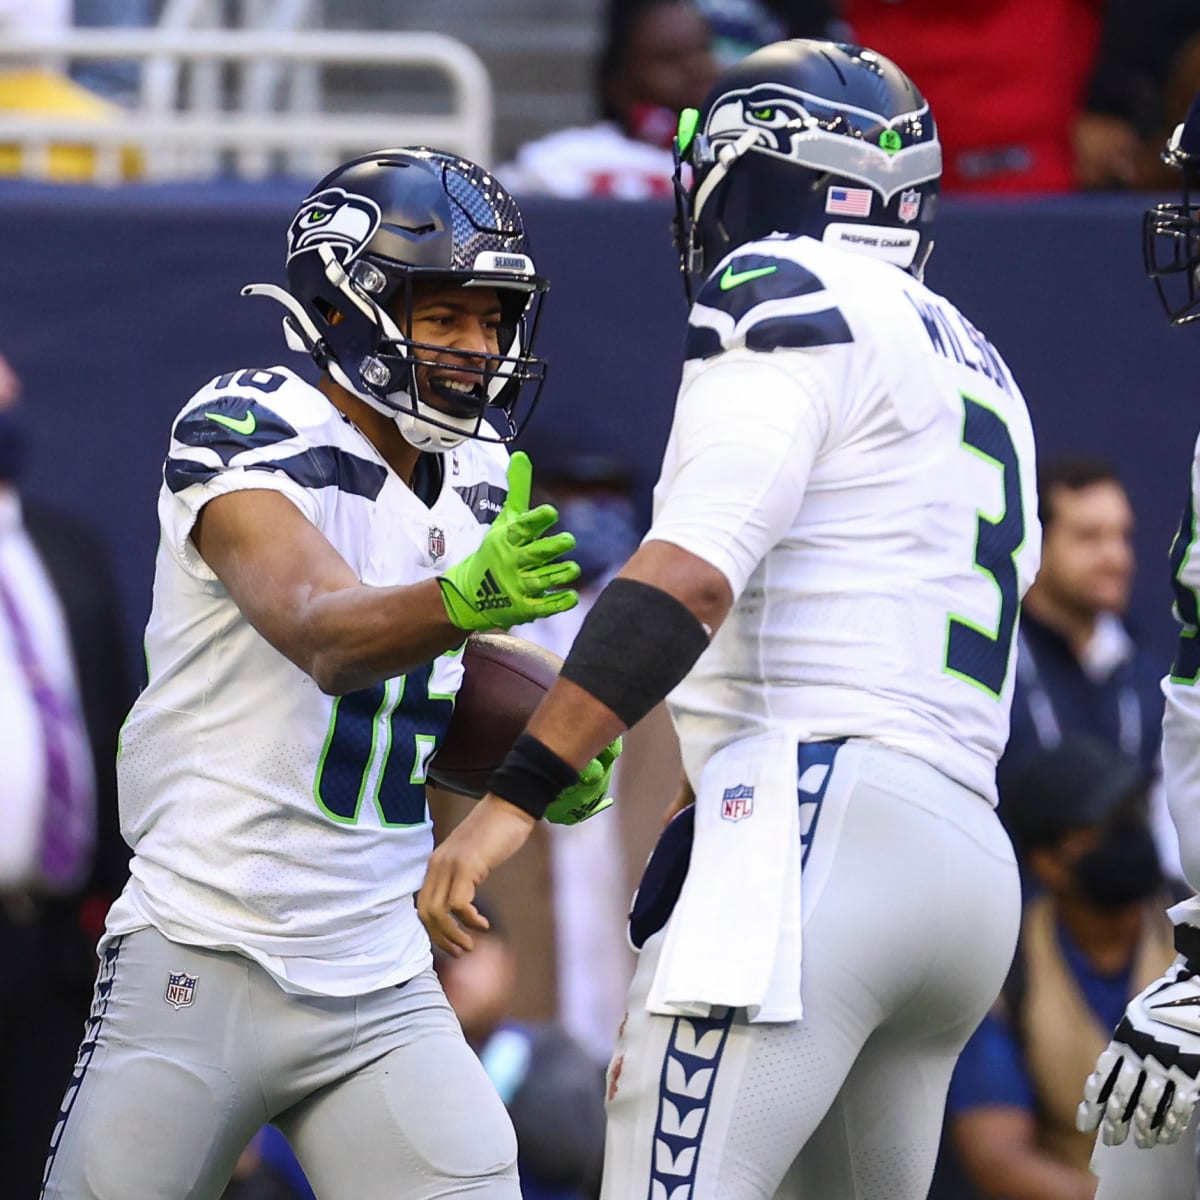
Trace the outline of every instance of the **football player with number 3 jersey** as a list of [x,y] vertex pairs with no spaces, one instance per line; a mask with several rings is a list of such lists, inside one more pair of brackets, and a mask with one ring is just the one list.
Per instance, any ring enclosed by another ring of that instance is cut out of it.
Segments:
[[546,281],[535,272],[517,205],[486,171],[454,155],[421,148],[382,151],[349,161],[315,185],[288,228],[287,287],[247,286],[283,304],[288,345],[309,354],[323,373],[315,388],[284,366],[223,371],[185,404],[172,429],[158,505],[161,534],[146,645],[148,683],[123,727],[118,771],[122,829],[135,852],[130,882],[108,916],[94,1005],[47,1161],[44,1197],[60,1200],[216,1200],[255,1130],[270,1121],[283,1129],[322,1200],[470,1196],[518,1200],[515,1139],[503,1105],[466,1042],[431,969],[431,949],[412,902],[434,841],[424,788],[428,763],[450,721],[467,632],[519,624],[575,605],[572,535],[552,532],[553,507],[530,508],[530,461],[506,451],[535,404],[545,368],[531,347]]
[[435,851],[417,903],[436,944],[469,948],[475,886],[518,845],[567,777],[665,696],[680,736],[687,780],[634,898],[629,934],[641,951],[610,1073],[603,1200],[655,1197],[695,1200],[924,1200],[931,1180],[949,1077],[960,1050],[997,995],[1015,947],[1021,897],[1012,848],[995,814],[995,766],[1007,739],[1018,606],[1039,562],[1034,439],[1022,393],[994,346],[955,306],[922,283],[942,163],[933,115],[915,86],[892,61],[859,46],[798,39],[763,48],[727,71],[700,109],[682,113],[677,142],[678,243],[691,299],[685,364],[647,538],[589,612],[557,681],[469,818]]
[[[1168,910],[1175,925],[1176,960],[1167,973],[1133,999],[1086,1083],[1076,1122],[1081,1131],[1099,1130],[1092,1168],[1100,1179],[1096,1200],[1117,1200],[1151,1194],[1170,1200],[1195,1197],[1197,1102],[1200,1098],[1200,899],[1194,896]],[[1197,513],[1200,509],[1200,445],[1198,441],[1181,522],[1170,549],[1176,615],[1181,627],[1177,655],[1162,685],[1166,701],[1163,722],[1163,775],[1168,806],[1179,837],[1183,871],[1192,888],[1200,889],[1200,557],[1197,553]],[[1172,325],[1184,325],[1200,318],[1200,97],[1196,95],[1186,119],[1173,132],[1161,157],[1182,173],[1182,200],[1154,205],[1144,214],[1144,263]],[[1164,1147],[1150,1157],[1124,1151],[1130,1147]],[[1158,1179],[1174,1168],[1175,1181],[1167,1186]]]

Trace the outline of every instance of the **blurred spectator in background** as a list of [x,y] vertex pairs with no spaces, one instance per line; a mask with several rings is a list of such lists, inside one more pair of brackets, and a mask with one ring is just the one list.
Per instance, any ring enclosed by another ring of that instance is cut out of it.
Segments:
[[489,913],[490,929],[476,937],[473,952],[455,958],[440,954],[435,963],[445,994],[458,1017],[467,1040],[477,1054],[510,1113],[517,1136],[518,1163],[524,1200],[585,1200],[598,1194],[604,1147],[604,1070],[557,1022],[519,1023],[508,1018],[517,982],[516,960],[493,913]]
[[697,0],[697,4],[708,20],[712,33],[714,54],[723,69],[760,47],[787,38],[807,37],[845,40],[849,33],[839,17],[840,6],[837,0]]
[[968,5],[956,0],[843,0],[843,13],[858,41],[902,62],[936,113],[944,153],[943,192],[1066,192],[1075,186],[1072,131],[1081,114],[1101,37],[1102,0],[978,0]]
[[[1123,619],[1129,603],[1135,565],[1133,546],[1134,513],[1115,468],[1108,462],[1084,456],[1066,456],[1046,461],[1039,469],[1039,516],[1042,523],[1042,563],[1036,581],[1025,596],[1017,645],[1016,676],[1009,743],[999,768],[1000,812],[1004,818],[1009,780],[1039,751],[1052,749],[1069,733],[1091,734],[1136,763],[1148,778],[1157,771],[1163,702],[1159,684],[1164,668],[1138,647]],[[1157,788],[1152,822],[1165,869],[1173,876],[1179,875],[1178,844]]]
[[229,1183],[222,1194],[221,1200],[314,1200],[314,1195],[299,1169],[282,1134],[270,1126],[265,1126],[250,1142],[239,1158]]
[[1075,136],[1079,176],[1084,186],[1105,186],[1105,180],[1096,176],[1093,165],[1097,157],[1103,164],[1105,142],[1114,121],[1131,124],[1140,137],[1134,174],[1134,187],[1175,190],[1178,182],[1177,172],[1163,164],[1159,153],[1172,129],[1183,120],[1193,96],[1200,90],[1200,6],[1193,0],[1108,0],[1098,59],[1089,90],[1088,105]]
[[[903,62],[937,114],[944,153],[943,192],[1063,192],[1075,189],[1146,186],[1148,164],[1162,142],[1164,93],[1187,37],[1200,31],[1200,7],[1191,0],[982,0],[968,5],[955,0],[842,0],[842,13],[857,40]],[[1179,120],[1192,92],[1187,90],[1174,120]]]
[[[997,1005],[968,1042],[958,1062],[949,1092],[950,1135],[967,1172],[983,1196],[1019,1200],[1089,1200],[1097,1183],[1087,1170],[1095,1136],[1076,1132],[1074,1121],[1082,1086],[1129,1000],[1174,960],[1171,924],[1164,914],[1163,878],[1145,815],[1145,769],[1097,739],[1071,736],[1031,760],[1007,790],[1005,820],[1021,860],[1042,889],[1025,907],[1016,956]],[[1177,1200],[1178,1194],[1155,1186],[1156,1155],[1141,1155],[1147,1165],[1141,1197]]]
[[674,166],[672,148],[681,108],[699,105],[717,76],[709,26],[693,0],[609,0],[604,31],[604,45],[597,67],[597,92],[603,119],[594,125],[558,131],[522,147],[512,162],[497,169],[497,176],[513,193],[543,193],[567,198],[606,197],[637,199],[672,196]]
[[129,854],[117,827],[114,766],[120,725],[132,700],[123,648],[118,602],[108,562],[95,531],[67,517],[20,499],[16,488],[24,447],[17,377],[0,356],[0,825],[0,1131],[0,1193],[21,1199],[38,1195],[48,1141],[62,1100],[62,1079],[69,1077],[89,1005],[96,964],[95,948],[109,903],[124,885]]
[[[25,59],[0,59],[0,114],[17,114],[89,124],[110,122],[120,116],[121,108],[89,90],[37,56]],[[72,17],[71,0],[0,0],[0,47],[11,37],[35,36],[51,39],[69,29]],[[97,154],[90,146],[57,142],[48,146],[45,176],[57,182],[90,182],[96,178]],[[20,174],[25,152],[16,144],[0,145],[0,177]],[[140,173],[140,157],[130,149],[119,150],[119,173],[126,178]]]

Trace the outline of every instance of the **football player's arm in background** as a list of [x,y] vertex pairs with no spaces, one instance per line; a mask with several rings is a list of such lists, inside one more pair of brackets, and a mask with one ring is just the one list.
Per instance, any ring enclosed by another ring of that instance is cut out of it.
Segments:
[[[1177,958],[1166,974],[1129,1002],[1124,1017],[1087,1081],[1076,1125],[1085,1132],[1098,1128],[1106,1145],[1120,1145],[1132,1130],[1139,1147],[1177,1141],[1192,1117],[1200,1089],[1200,1002],[1200,899],[1194,896],[1168,911],[1176,926]],[[1182,868],[1191,887],[1200,886],[1200,548],[1197,544],[1196,510],[1200,492],[1200,446],[1198,442],[1190,497],[1171,549],[1176,614],[1181,626],[1177,652],[1168,677],[1164,679],[1163,770],[1168,806],[1179,837]]]
[[[711,635],[720,627],[754,568],[795,521],[813,461],[830,423],[818,382],[807,386],[763,356],[747,351],[726,354],[681,389],[655,521],[648,536],[614,581],[636,581],[675,599]],[[435,852],[417,903],[433,941],[453,954],[472,945],[462,926],[485,927],[473,906],[475,887],[524,843],[535,821],[528,812],[489,793]],[[626,727],[619,715],[578,684],[560,676],[531,720],[527,732],[567,764],[578,769]],[[629,662],[626,669],[653,678],[659,666],[648,653],[644,662]],[[578,645],[603,604],[603,594],[585,622]],[[629,656],[629,646],[613,645],[613,654]],[[730,420],[734,396],[738,398],[736,420]],[[563,672],[570,673],[571,655]]]

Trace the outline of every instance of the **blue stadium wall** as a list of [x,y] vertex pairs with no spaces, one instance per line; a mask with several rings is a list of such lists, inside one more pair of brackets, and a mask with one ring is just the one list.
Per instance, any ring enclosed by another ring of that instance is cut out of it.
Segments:
[[[278,306],[238,295],[245,281],[280,281],[285,228],[300,189],[294,185],[193,185],[102,191],[8,184],[0,188],[0,348],[24,379],[33,443],[25,490],[97,522],[115,553],[134,647],[148,611],[156,542],[155,498],[172,415],[199,384],[231,368],[301,362],[283,347]],[[928,279],[988,335],[1009,362],[1028,397],[1043,456],[1071,449],[1110,457],[1124,474],[1137,512],[1139,567],[1132,617],[1166,666],[1174,639],[1166,552],[1183,502],[1200,413],[1192,363],[1200,363],[1200,330],[1169,330],[1140,267],[1141,197],[1100,197],[1021,202],[945,202]],[[537,466],[583,450],[617,455],[633,467],[645,513],[670,418],[686,313],[668,233],[669,210],[657,204],[541,202],[525,203],[539,266],[552,280],[539,346],[552,365],[541,408],[524,440]]]

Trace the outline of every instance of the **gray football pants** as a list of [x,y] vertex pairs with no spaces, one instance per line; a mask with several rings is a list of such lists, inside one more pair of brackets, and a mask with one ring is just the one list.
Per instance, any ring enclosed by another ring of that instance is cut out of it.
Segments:
[[459,1195],[486,1200],[519,1200],[515,1136],[504,1106],[467,1043],[431,969],[402,986],[344,999],[286,994],[260,966],[240,954],[183,946],[147,928],[117,940],[104,954],[80,1056],[50,1145],[44,1200],[215,1200],[222,1192],[240,1153],[261,1125],[274,1122],[287,1136],[320,1200],[431,1200]]
[[[991,808],[980,798],[915,758],[853,741],[839,749],[818,811],[805,815],[812,848],[802,867],[802,1019],[793,1023],[749,1024],[743,1010],[725,1010],[703,1020],[649,1014],[644,1007],[665,933],[652,936],[641,951],[611,1069],[602,1200],[924,1200],[930,1186],[950,1076],[959,1052],[998,994],[1014,951],[1020,912],[1019,882],[1010,842]],[[730,863],[730,887],[752,865]]]

